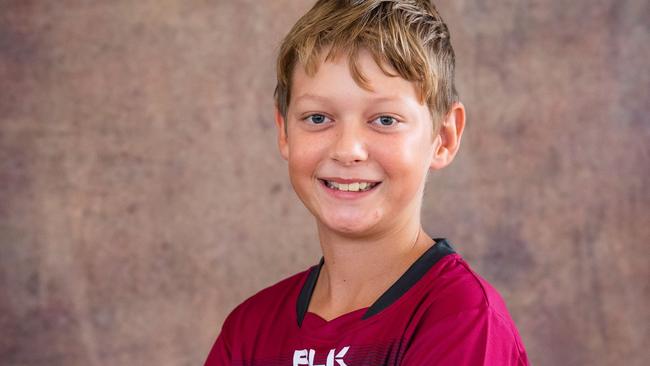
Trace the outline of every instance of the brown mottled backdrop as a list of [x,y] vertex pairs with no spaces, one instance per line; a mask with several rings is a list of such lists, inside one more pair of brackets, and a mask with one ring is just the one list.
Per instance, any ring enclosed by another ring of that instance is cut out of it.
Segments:
[[[312,220],[296,197],[288,181],[285,163],[276,151],[272,111],[275,54],[280,39],[313,1],[300,0],[266,1],[148,0],[142,1],[0,0],[0,365],[201,365],[229,310],[253,293],[317,262],[320,253]],[[466,259],[503,293],[535,365],[648,365],[649,314],[650,164],[649,2],[642,0],[438,1],[451,30],[458,61],[458,87],[470,114],[458,159],[449,168],[434,175],[425,194],[424,224],[431,235],[448,237]]]

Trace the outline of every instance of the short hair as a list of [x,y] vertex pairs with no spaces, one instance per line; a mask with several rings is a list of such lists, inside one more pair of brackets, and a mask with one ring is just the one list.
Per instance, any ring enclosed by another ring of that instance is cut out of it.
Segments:
[[[291,96],[292,75],[297,62],[304,64],[307,75],[313,76],[317,71],[322,51],[329,46],[325,61],[332,60],[343,51],[348,53],[351,74],[356,83],[365,89],[370,90],[367,79],[360,73],[356,59],[361,48],[368,49],[377,64],[386,75],[397,76],[416,83],[421,103],[427,102],[436,131],[442,118],[446,116],[454,102],[459,101],[454,82],[455,58],[448,29],[434,5],[428,0],[319,0],[308,12],[301,17],[282,41],[277,60],[277,83],[274,93],[275,102],[282,116],[286,119]],[[390,65],[399,75],[391,74],[383,65]]]

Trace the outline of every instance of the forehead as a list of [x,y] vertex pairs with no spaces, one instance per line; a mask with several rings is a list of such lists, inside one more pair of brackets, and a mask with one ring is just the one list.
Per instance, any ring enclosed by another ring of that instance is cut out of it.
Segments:
[[[365,84],[359,80],[355,80],[348,53],[341,53],[329,60],[325,60],[326,49],[318,55],[317,66],[314,73],[310,76],[304,64],[298,63],[293,71],[292,84],[292,103],[302,103],[309,100],[328,99],[339,99],[343,101],[353,101],[364,100],[401,102],[424,107],[423,103],[420,103],[416,84],[399,76],[395,70],[388,65],[382,64],[384,70],[378,65],[368,50],[360,49],[355,60],[358,71],[365,80]],[[386,75],[385,70],[392,74],[397,76]]]

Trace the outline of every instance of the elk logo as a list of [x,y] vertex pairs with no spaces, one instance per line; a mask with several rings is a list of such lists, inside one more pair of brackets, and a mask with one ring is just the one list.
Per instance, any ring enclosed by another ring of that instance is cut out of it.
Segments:
[[314,359],[316,354],[315,350],[311,349],[295,350],[293,358],[293,366],[298,366],[302,365],[311,366],[335,366],[335,360],[337,364],[336,366],[347,366],[343,359],[350,347],[343,347],[337,354],[336,349],[331,349],[328,354],[325,364],[314,364]]

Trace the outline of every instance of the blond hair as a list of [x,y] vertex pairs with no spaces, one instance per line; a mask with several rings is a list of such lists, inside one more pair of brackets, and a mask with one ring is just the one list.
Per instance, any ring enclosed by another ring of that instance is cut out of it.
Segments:
[[[434,5],[428,0],[320,0],[294,25],[282,42],[277,61],[277,83],[274,94],[276,105],[285,120],[291,97],[291,86],[293,70],[297,63],[303,64],[308,75],[312,76],[317,72],[321,51],[330,47],[324,61],[331,60],[343,52],[348,52],[351,75],[360,86],[369,91],[368,81],[359,70],[357,58],[360,49],[367,49],[383,72],[390,76],[398,76],[416,83],[422,103],[427,102],[436,131],[440,121],[458,98],[454,83],[455,58],[448,29]],[[394,75],[387,70],[385,65],[390,65],[399,75]]]

